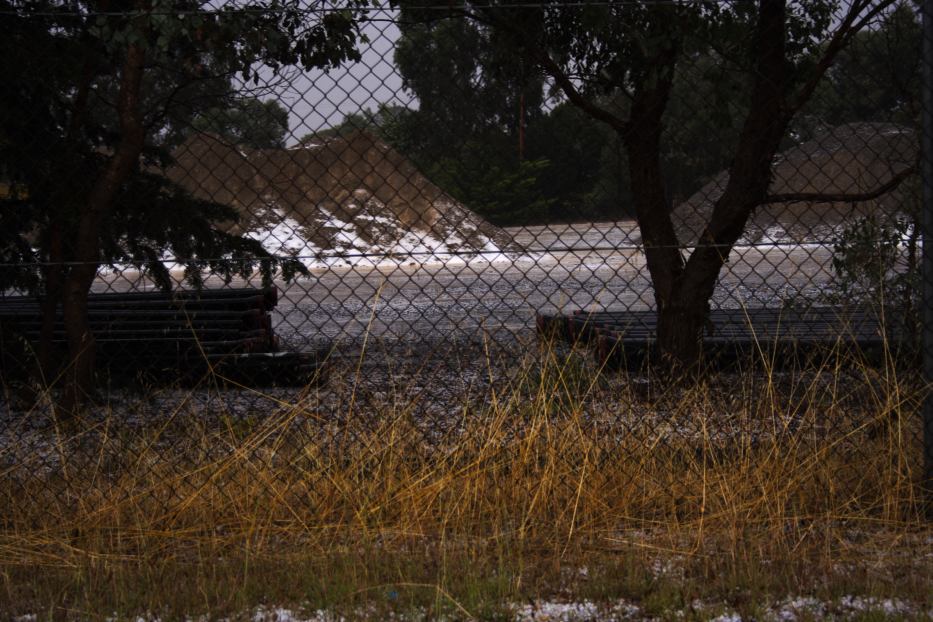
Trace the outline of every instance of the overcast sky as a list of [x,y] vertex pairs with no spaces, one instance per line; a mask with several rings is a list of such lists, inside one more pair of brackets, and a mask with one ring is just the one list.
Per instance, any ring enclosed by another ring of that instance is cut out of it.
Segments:
[[400,77],[394,64],[394,46],[400,35],[398,27],[393,23],[394,11],[379,11],[371,14],[372,20],[362,28],[370,43],[358,45],[363,59],[357,63],[349,63],[327,73],[323,71],[295,72],[287,83],[274,89],[273,97],[289,110],[291,136],[287,142],[293,144],[306,133],[323,129],[340,123],[346,114],[358,112],[366,108],[375,109],[382,103],[393,103],[417,107],[413,96],[403,91]]

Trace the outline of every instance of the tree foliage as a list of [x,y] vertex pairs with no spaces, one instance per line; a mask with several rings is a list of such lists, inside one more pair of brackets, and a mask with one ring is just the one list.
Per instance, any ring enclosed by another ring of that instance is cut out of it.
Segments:
[[193,130],[213,133],[228,143],[263,149],[281,148],[285,146],[285,140],[289,129],[288,122],[288,111],[275,100],[264,101],[254,97],[235,98],[226,106],[211,108],[196,115],[191,123]]
[[[469,21],[483,40],[496,42],[498,56],[535,69],[552,83],[561,97],[614,134],[625,150],[625,181],[630,188],[632,207],[642,235],[659,315],[658,338],[663,355],[677,365],[692,365],[699,357],[703,329],[717,278],[754,209],[777,198],[769,196],[772,162],[791,134],[792,122],[811,100],[838,59],[842,63],[855,38],[871,31],[898,4],[897,0],[817,0],[801,3],[773,0],[726,3],[711,0],[685,3],[636,2],[580,4],[549,2],[524,5],[493,0],[451,2],[449,17]],[[683,249],[671,217],[674,201],[724,166],[729,178],[695,249]],[[399,0],[401,8],[417,18],[418,10]],[[437,24],[437,12],[424,20]]]
[[[803,140],[842,124],[865,121],[891,123],[913,130],[915,139],[921,134],[922,36],[919,16],[911,3],[903,3],[896,6],[877,27],[866,29],[856,34],[848,47],[842,51],[811,99],[792,123],[792,133],[796,140]],[[909,322],[918,320],[919,269],[920,191],[917,174],[907,178],[897,191],[900,204],[893,214],[891,209],[868,214],[845,224],[833,245],[833,291],[828,295],[831,302],[863,304],[893,308]]]
[[[224,233],[216,224],[236,217],[231,209],[193,198],[159,174],[171,161],[169,154],[199,117],[218,107],[236,124],[230,110],[231,79],[259,83],[263,66],[274,73],[289,65],[329,68],[359,57],[356,45],[362,0],[344,2],[344,9],[309,13],[298,0],[265,0],[244,11],[233,5],[214,6],[209,2],[154,0],[121,4],[116,11],[109,1],[0,0],[0,53],[23,62],[4,64],[0,77],[7,86],[0,100],[0,166],[7,189],[0,200],[2,264],[21,266],[0,272],[3,287],[24,287],[42,296],[44,308],[43,336],[50,335],[56,308],[61,303],[70,355],[66,404],[73,407],[92,384],[94,340],[86,320],[87,294],[101,264],[129,263],[148,268],[162,286],[170,285],[164,256],[185,255],[188,279],[197,283],[205,265],[225,275],[248,274],[257,267],[269,278],[275,263],[257,242]],[[229,129],[252,141],[275,142],[281,136],[241,126]],[[261,106],[266,116],[281,122],[277,109],[260,103],[245,106]],[[39,356],[49,362],[48,351]]]
[[[626,152],[617,132],[566,99],[558,89],[548,88],[541,66],[518,49],[509,33],[481,21],[471,21],[458,12],[439,20],[436,10],[426,13],[418,3],[397,2],[401,9],[401,34],[395,58],[405,86],[418,100],[418,109],[406,110],[384,135],[418,164],[425,172],[471,208],[501,224],[540,224],[559,221],[612,220],[633,216]],[[740,71],[722,55],[729,51],[694,44],[688,64],[678,67],[671,95],[661,157],[668,172],[665,193],[672,201],[689,195],[729,163],[741,120],[743,84]],[[526,193],[534,187],[534,195],[514,198],[527,206],[503,219],[503,211],[488,208],[478,182],[507,186],[508,178],[520,174],[523,159],[535,161],[537,178],[515,187]],[[607,6],[593,6],[575,17],[580,25],[592,25],[600,47],[620,36],[606,26]],[[625,116],[631,101],[621,90],[593,84],[592,97],[603,105]],[[605,66],[596,67],[598,53],[589,50],[574,69],[601,76],[606,74]],[[508,14],[518,23],[539,18],[532,7]],[[500,80],[504,66],[519,67],[525,80]],[[486,174],[482,180],[470,173],[488,164],[503,176],[495,179]],[[524,112],[524,133],[520,138],[518,125]],[[485,148],[470,147],[470,143],[483,143]]]
[[847,47],[840,52],[836,62],[793,124],[802,139],[812,136],[817,131],[846,123],[863,121],[892,122],[919,130],[922,105],[921,97],[922,41],[920,18],[911,3],[898,4],[878,26],[858,32]]

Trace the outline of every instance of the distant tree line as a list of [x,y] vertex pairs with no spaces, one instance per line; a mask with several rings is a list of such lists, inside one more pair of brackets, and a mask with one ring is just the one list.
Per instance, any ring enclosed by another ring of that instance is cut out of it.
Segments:
[[[459,15],[419,20],[417,3],[399,2],[402,12],[395,61],[405,87],[417,100],[417,106],[388,105],[347,115],[341,124],[320,134],[332,135],[368,128],[409,157],[431,180],[483,216],[502,226],[619,219],[635,217],[627,152],[618,132],[573,104],[497,30]],[[713,46],[709,41],[695,42],[676,66],[664,115],[660,152],[666,201],[673,206],[690,196],[731,163],[749,104],[748,75],[737,69],[735,60],[741,41],[737,23],[728,37]],[[854,34],[814,93],[791,122],[780,148],[810,139],[819,131],[853,121],[891,121],[919,128],[921,52],[919,19],[910,3],[900,3],[885,19]],[[594,101],[624,117],[630,113],[631,98],[617,89],[594,95]],[[806,51],[815,61],[821,49]]]
[[[446,16],[416,0],[394,0],[401,13],[402,38],[395,57],[406,87],[418,97],[419,107],[405,122],[400,148],[463,201],[498,223],[574,220],[590,209],[598,217],[634,215],[642,237],[658,313],[658,349],[672,368],[694,368],[702,353],[703,330],[718,278],[754,211],[761,205],[798,201],[796,197],[770,195],[772,165],[779,152],[825,125],[876,115],[890,120],[895,112],[910,122],[919,45],[914,4],[898,0],[814,0],[804,3],[773,0],[724,4],[715,0],[684,3],[639,2],[586,4],[539,2],[525,6],[488,0],[450,2]],[[673,206],[721,169],[729,173],[694,248],[684,249],[673,222]],[[553,123],[543,141],[579,160],[567,169],[533,139],[545,119]],[[606,138],[594,145],[577,143],[570,119]],[[565,117],[552,116],[543,103],[556,101],[574,108]],[[625,167],[610,166],[613,143],[623,145]],[[880,96],[863,110],[846,111],[849,100],[863,101],[872,93]],[[899,59],[905,66],[892,71]]]

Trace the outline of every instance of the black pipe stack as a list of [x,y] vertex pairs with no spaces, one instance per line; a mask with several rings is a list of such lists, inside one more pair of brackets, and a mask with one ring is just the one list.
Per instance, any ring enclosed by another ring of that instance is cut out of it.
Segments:
[[[280,353],[272,324],[271,312],[278,302],[277,289],[271,287],[169,292],[139,292],[91,294],[88,299],[88,320],[96,342],[96,359],[98,367],[113,374],[147,372],[151,375],[177,377],[172,371],[197,374],[219,365],[229,369],[289,366],[289,373],[307,363],[298,353]],[[40,300],[30,297],[0,297],[0,332],[6,352],[20,351],[19,359],[33,357],[38,350],[42,321]],[[57,312],[52,344],[62,360],[66,360],[67,342],[60,307]],[[24,368],[29,367],[29,360],[21,360],[16,362]],[[10,368],[10,356],[6,356],[5,367]]]
[[[771,362],[782,363],[806,353],[838,351],[838,346],[855,347],[867,353],[911,352],[913,337],[906,328],[906,319],[903,314],[885,313],[870,309],[825,306],[801,308],[790,307],[782,308],[717,309],[710,312],[704,336],[704,351],[712,361],[732,362],[744,353],[776,353],[781,356],[771,357]],[[561,314],[536,314],[536,325],[540,338],[590,346],[599,365],[637,369],[649,358],[656,358],[657,316],[656,311],[597,311],[576,310]]]

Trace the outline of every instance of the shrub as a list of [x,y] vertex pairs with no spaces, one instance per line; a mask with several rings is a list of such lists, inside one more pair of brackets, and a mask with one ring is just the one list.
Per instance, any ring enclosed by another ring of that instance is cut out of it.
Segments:
[[919,222],[913,213],[892,216],[873,214],[863,217],[844,227],[833,246],[833,290],[829,297],[832,302],[839,304],[861,304],[880,308],[895,309],[906,314],[905,319],[916,318],[919,303],[920,281],[918,256],[919,236]]

